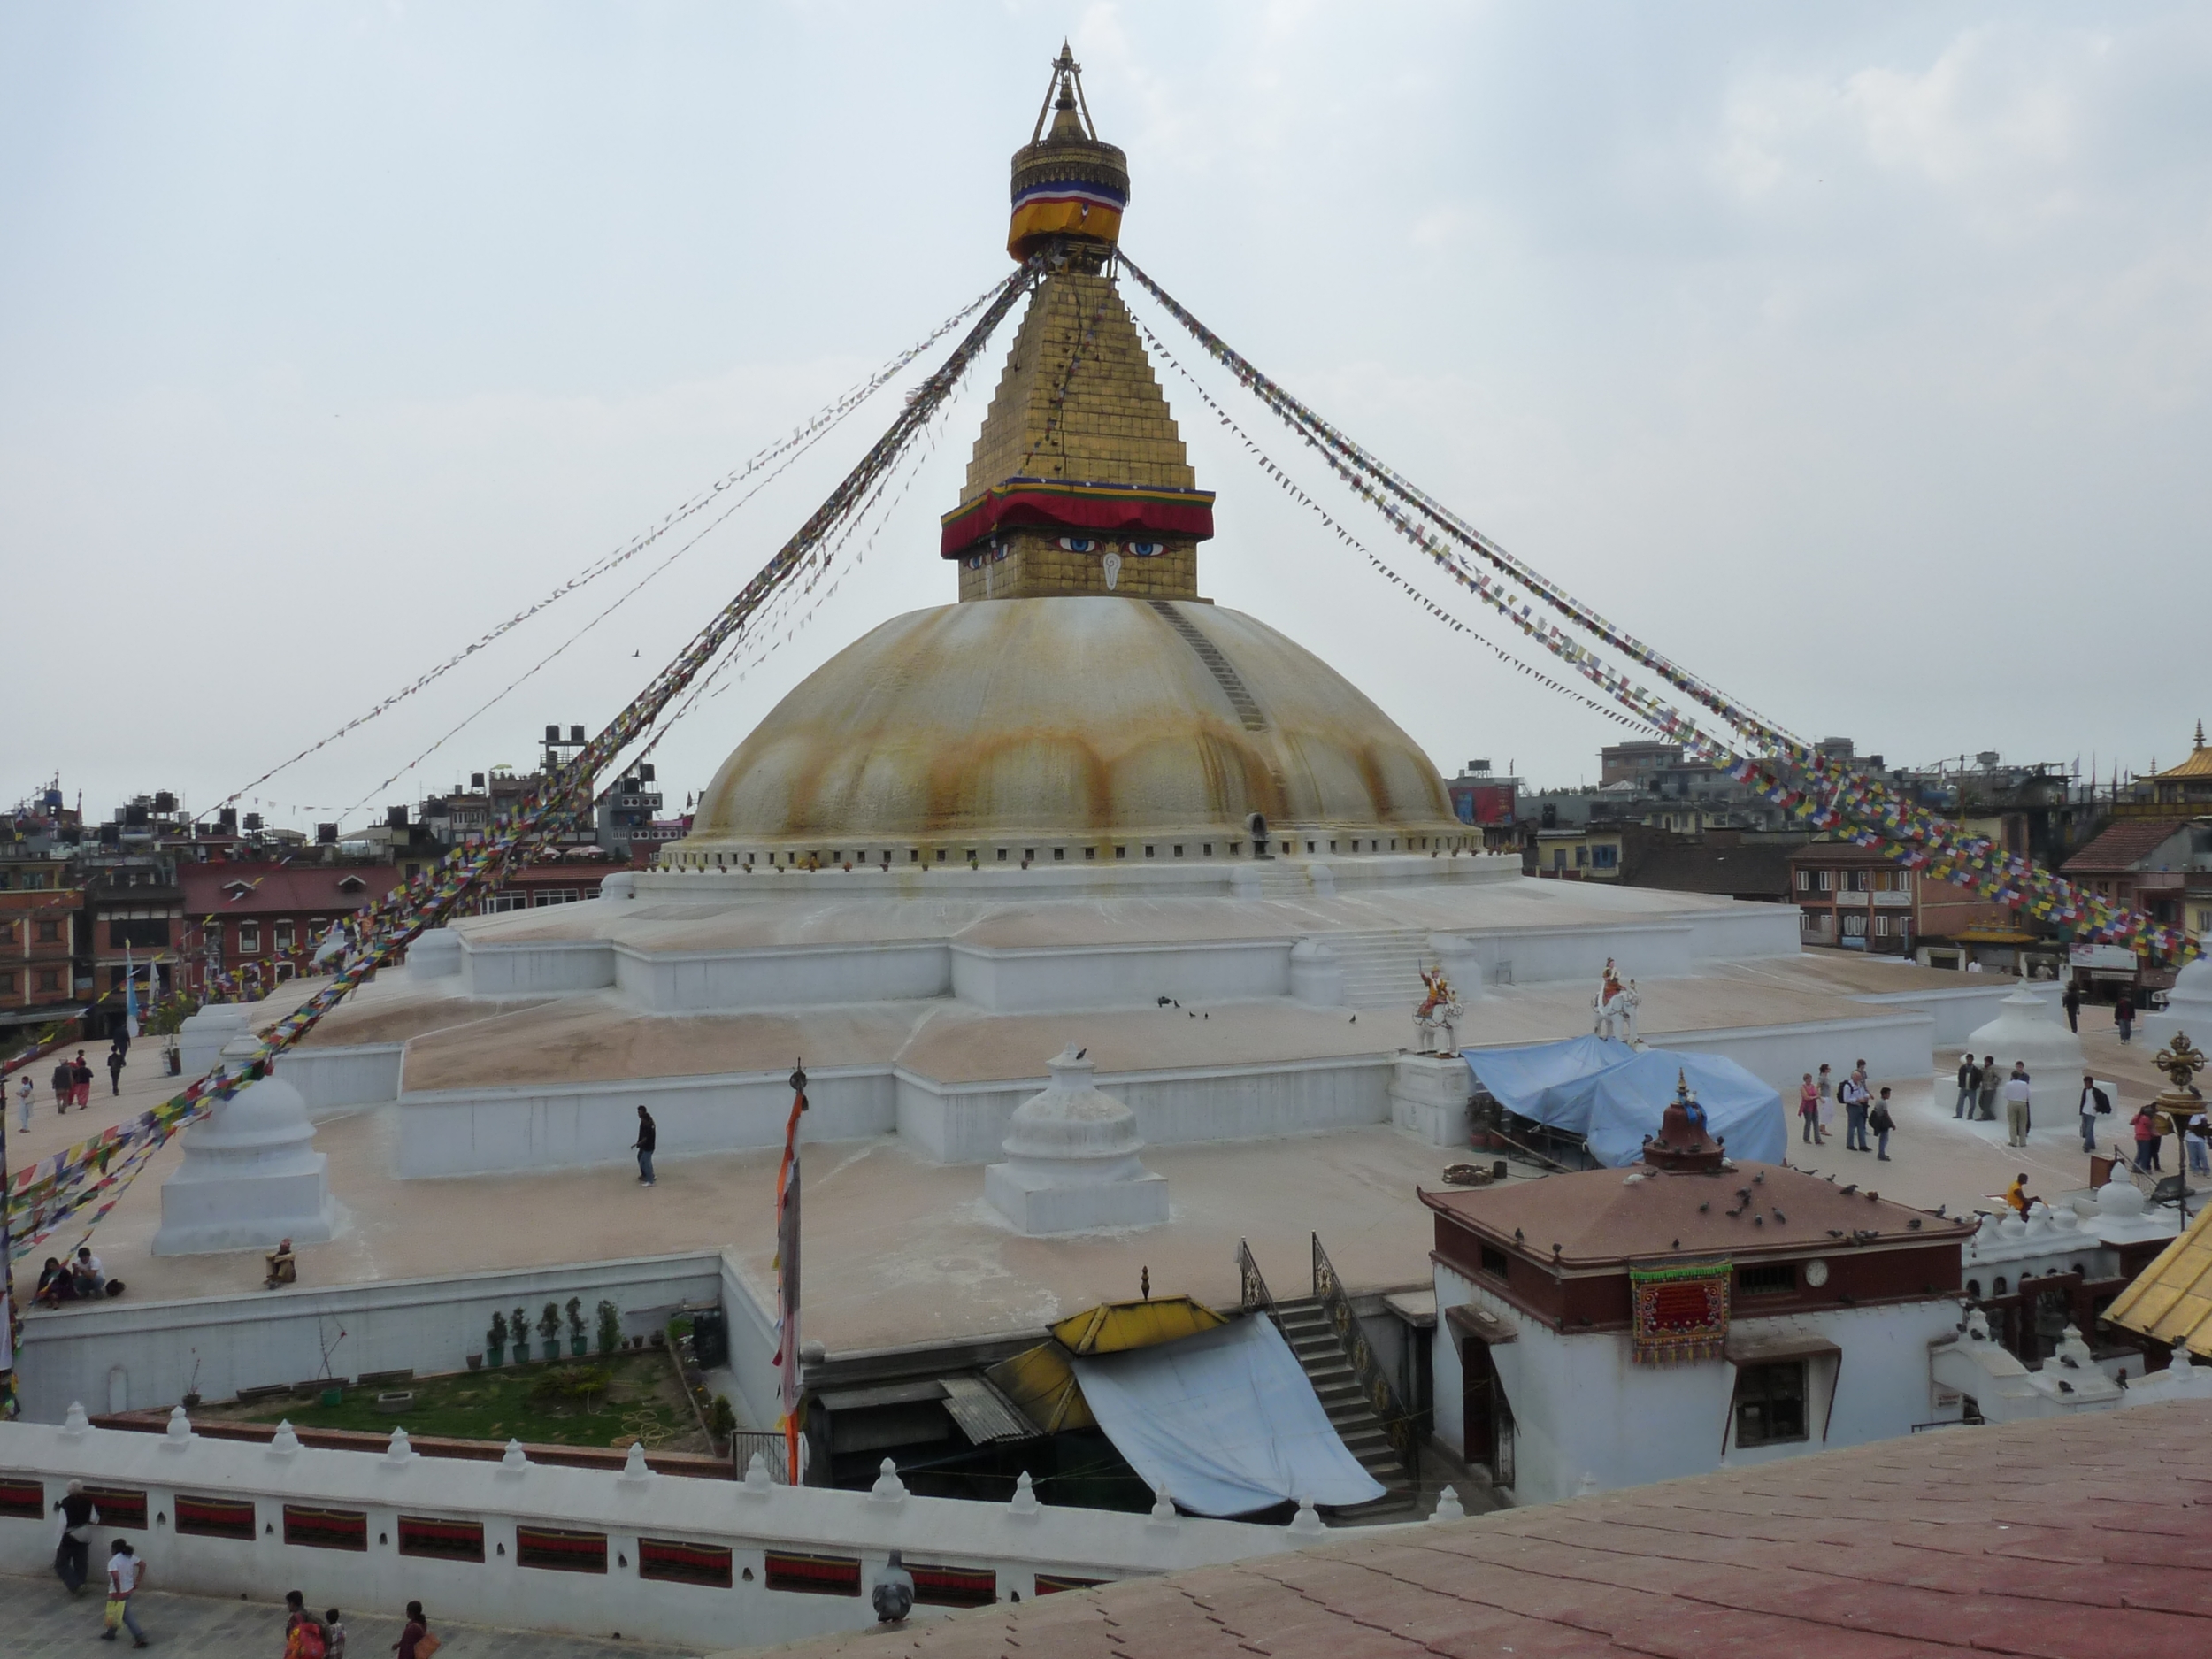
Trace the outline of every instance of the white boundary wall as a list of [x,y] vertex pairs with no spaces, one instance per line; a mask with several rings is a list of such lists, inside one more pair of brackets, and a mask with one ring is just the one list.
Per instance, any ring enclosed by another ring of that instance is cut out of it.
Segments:
[[464,1370],[466,1355],[481,1351],[491,1315],[521,1305],[534,1317],[545,1302],[582,1298],[587,1331],[594,1330],[597,1301],[610,1298],[624,1311],[626,1336],[651,1334],[680,1307],[723,1304],[735,1335],[741,1316],[758,1317],[738,1277],[717,1251],[526,1270],[157,1302],[117,1302],[28,1314],[18,1379],[27,1418],[58,1423],[73,1401],[97,1413],[170,1405],[195,1388],[206,1399],[228,1399],[240,1389],[299,1381],[323,1374],[327,1344],[329,1373],[344,1377],[404,1368],[428,1373]]
[[[766,1645],[875,1624],[867,1589],[895,1547],[912,1563],[992,1571],[1000,1599],[1034,1597],[1039,1572],[1100,1581],[1233,1561],[1296,1548],[1326,1535],[1305,1517],[1305,1530],[1041,1505],[1029,1515],[995,1503],[595,1471],[269,1446],[169,1434],[23,1424],[0,1425],[0,1479],[39,1481],[49,1512],[41,1519],[0,1517],[0,1572],[48,1571],[60,1527],[50,1509],[71,1479],[146,1493],[145,1529],[101,1528],[95,1548],[96,1569],[112,1537],[129,1537],[158,1587],[211,1595],[267,1597],[296,1585],[314,1605],[395,1607],[419,1598],[429,1610],[505,1626],[664,1642],[698,1650]],[[730,1588],[642,1578],[638,1572],[641,1537],[730,1549]],[[604,1574],[519,1565],[518,1525],[601,1534],[606,1539]],[[769,1551],[833,1555],[859,1563],[859,1594],[846,1596],[767,1587]],[[481,1524],[482,1563],[399,1555],[401,1516]],[[179,1535],[173,1524],[178,1494],[254,1503],[255,1539]],[[365,1517],[361,1550],[287,1542],[287,1505]],[[945,1610],[918,1606],[918,1624]]]

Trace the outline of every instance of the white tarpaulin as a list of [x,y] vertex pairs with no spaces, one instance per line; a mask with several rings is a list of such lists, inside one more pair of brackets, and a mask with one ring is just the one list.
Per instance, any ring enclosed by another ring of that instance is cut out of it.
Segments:
[[1196,1514],[1217,1517],[1246,1513],[1292,1499],[1343,1507],[1381,1497],[1385,1492],[1348,1450],[1330,1423],[1308,1379],[1272,1321],[1256,1315],[1170,1343],[1071,1362],[1085,1398],[1104,1433],[1135,1471],[1156,1490],[1164,1484],[1178,1505]]

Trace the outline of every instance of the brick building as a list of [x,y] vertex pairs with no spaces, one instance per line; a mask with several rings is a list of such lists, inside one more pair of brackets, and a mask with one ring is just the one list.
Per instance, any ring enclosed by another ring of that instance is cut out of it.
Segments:
[[1886,851],[1842,841],[1811,841],[1789,856],[1792,895],[1801,910],[1801,941],[1805,944],[1863,951],[1870,954],[1909,956],[1922,947],[1955,948],[1990,966],[2010,966],[2012,952],[2032,941],[2034,935],[2019,933],[2016,915],[2002,905],[1980,899],[1970,890],[1904,867]]
[[78,889],[58,887],[16,887],[0,888],[0,1043],[10,1027],[68,1017],[80,1007],[74,973],[75,933],[85,895]]
[[390,865],[251,863],[210,864],[184,865],[179,872],[185,918],[178,943],[192,989],[204,994],[214,972],[276,983],[312,973],[312,952],[334,921],[377,902],[401,879]]

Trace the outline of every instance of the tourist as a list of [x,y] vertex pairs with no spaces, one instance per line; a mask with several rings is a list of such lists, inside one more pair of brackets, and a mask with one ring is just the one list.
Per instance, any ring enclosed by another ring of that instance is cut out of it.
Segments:
[[1836,1092],[1847,1113],[1847,1149],[1863,1151],[1871,1150],[1867,1142],[1867,1118],[1870,1094],[1867,1085],[1864,1060],[1860,1060]]
[[111,1558],[107,1565],[108,1597],[105,1611],[106,1626],[101,1639],[113,1641],[118,1627],[128,1629],[138,1649],[150,1645],[134,1617],[132,1600],[143,1580],[144,1566],[127,1540],[117,1538],[112,1544]]
[[29,1074],[26,1072],[21,1077],[18,1092],[19,1106],[19,1133],[27,1133],[30,1128],[35,1092],[35,1086]]
[[2123,1045],[2131,1043],[2132,1025],[2135,1018],[2135,1009],[2130,994],[2123,989],[2115,1003],[2114,1019]]
[[637,1154],[640,1183],[649,1187],[656,1184],[653,1165],[653,1156],[657,1142],[657,1129],[655,1122],[646,1106],[641,1102],[637,1108],[639,1123],[637,1136],[632,1146]]
[[418,1600],[406,1603],[406,1622],[399,1640],[393,1645],[398,1659],[430,1659],[442,1644],[429,1632],[422,1605]]
[[1878,1161],[1890,1161],[1887,1148],[1890,1135],[1895,1126],[1891,1107],[1891,1088],[1885,1087],[1880,1089],[1878,1097],[1869,1111],[1868,1125],[1874,1131],[1877,1141]]
[[2212,1121],[2200,1107],[2186,1120],[2182,1137],[2186,1155],[2188,1172],[2195,1174],[2212,1175]]
[[288,1614],[284,1630],[284,1659],[325,1659],[326,1636],[322,1625],[306,1610],[304,1594],[298,1590],[288,1591],[285,1598]]
[[1969,1052],[1962,1054],[1956,1075],[1957,1093],[1955,1106],[1955,1119],[1966,1118],[1973,1110],[1981,1082],[1981,1072]]
[[1995,1102],[2003,1080],[1997,1072],[1995,1056],[1988,1055],[1984,1056],[1980,1068],[1980,1080],[1978,1097],[1978,1118],[1985,1121],[1995,1121]]
[[124,1050],[119,1046],[112,1048],[106,1058],[106,1065],[111,1076],[112,1095],[119,1097],[119,1079],[127,1063]]
[[2003,1084],[2008,1147],[2024,1147],[2027,1145],[2031,1125],[2031,1080],[2024,1062],[2016,1061],[2011,1072]]
[[103,1261],[92,1253],[88,1246],[81,1246],[70,1266],[78,1299],[89,1300],[97,1297],[105,1286]]
[[1816,1080],[1819,1097],[1816,1143],[1824,1145],[1832,1129],[1833,1117],[1833,1090],[1829,1066],[1824,1064],[1819,1067]]
[[94,1073],[83,1053],[80,1049],[72,1064],[74,1086],[73,1103],[81,1110],[88,1108]]
[[76,1300],[75,1280],[68,1269],[57,1258],[49,1256],[40,1272],[34,1296],[35,1305],[55,1309],[63,1302]]
[[2062,1005],[2067,1019],[2070,1032],[2078,1033],[2078,1015],[2084,1001],[2078,984],[2070,980],[2062,998]]
[[50,1078],[50,1082],[58,1116],[65,1114],[73,1096],[75,1085],[73,1067],[64,1058],[58,1062]]
[[2109,1097],[2096,1083],[2093,1076],[2085,1073],[2078,1104],[2084,1152],[2093,1154],[2095,1150],[2095,1116],[2108,1115],[2113,1110]]
[[62,1530],[54,1561],[54,1570],[72,1595],[79,1594],[88,1577],[89,1545],[93,1532],[96,1511],[92,1500],[85,1494],[81,1480],[70,1480],[65,1495],[51,1507],[62,1515]]
[[2131,1123],[2137,1148],[2134,1167],[2139,1171],[2148,1171],[2159,1168],[2159,1143],[2161,1133],[2151,1109],[2147,1105],[2139,1109]]
[[344,1659],[346,1646],[346,1634],[339,1608],[329,1608],[324,1617],[325,1659]]
[[1817,1144],[1819,1094],[1811,1073],[1805,1073],[1802,1078],[1799,1097],[1798,1110],[1801,1121],[1801,1138],[1804,1142]]

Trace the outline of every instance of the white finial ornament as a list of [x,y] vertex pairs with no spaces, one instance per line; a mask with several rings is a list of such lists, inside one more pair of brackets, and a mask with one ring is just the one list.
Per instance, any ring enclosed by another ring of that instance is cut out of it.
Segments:
[[1015,1493],[1009,1506],[1011,1512],[1017,1516],[1033,1517],[1041,1512],[1041,1505],[1034,1493],[1031,1475],[1025,1470],[1018,1476]]
[[898,1477],[894,1460],[887,1456],[881,1461],[878,1478],[872,1487],[870,1495],[872,1500],[891,1502],[902,1502],[908,1495],[907,1490]]
[[1436,1507],[1430,1518],[1441,1523],[1464,1518],[1465,1511],[1455,1487],[1448,1484],[1443,1489]]
[[1296,1512],[1288,1525],[1287,1530],[1294,1535],[1302,1538],[1317,1538],[1325,1534],[1326,1529],[1310,1497],[1302,1497]]

